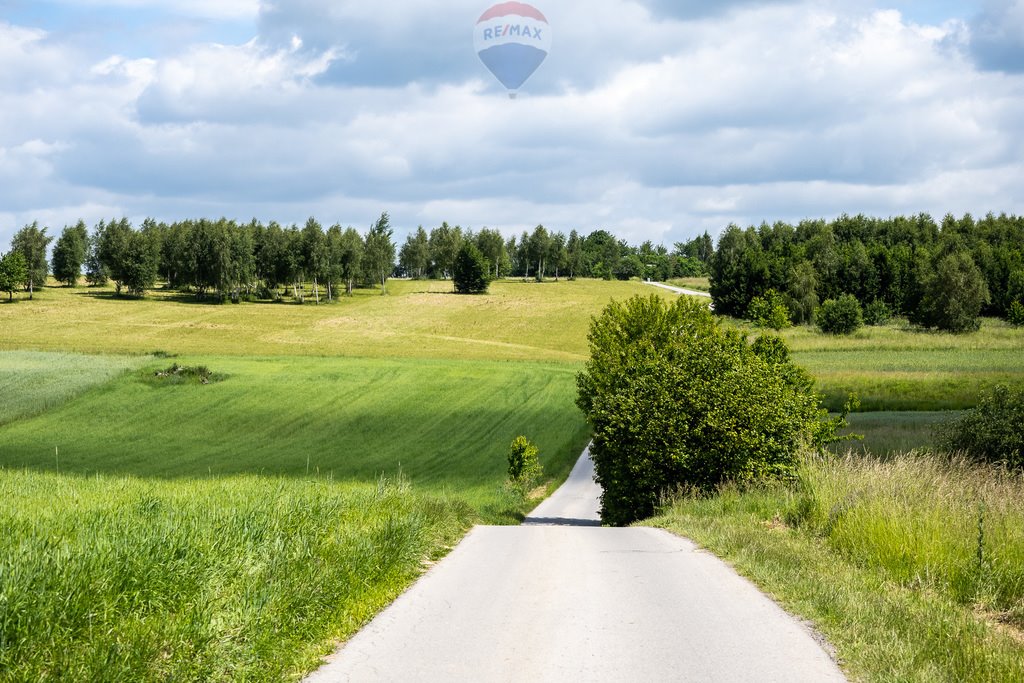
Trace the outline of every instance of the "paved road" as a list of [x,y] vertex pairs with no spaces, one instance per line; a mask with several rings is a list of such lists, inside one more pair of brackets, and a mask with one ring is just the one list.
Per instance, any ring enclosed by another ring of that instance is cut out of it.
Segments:
[[648,281],[645,284],[675,292],[674,293],[692,296],[706,298],[712,298],[710,293],[701,291],[678,287],[658,282]]
[[330,662],[307,679],[308,683],[344,681],[549,681],[563,683],[582,681],[638,681],[811,682],[844,681],[842,674],[808,631],[715,557],[664,531],[648,528],[602,528],[596,525],[599,490],[592,480],[593,465],[585,452],[566,485],[536,510],[522,527],[476,527],[453,552],[333,656]]

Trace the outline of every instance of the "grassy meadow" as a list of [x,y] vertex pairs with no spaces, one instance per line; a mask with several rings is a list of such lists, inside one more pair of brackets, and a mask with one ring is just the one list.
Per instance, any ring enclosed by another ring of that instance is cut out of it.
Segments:
[[710,292],[710,283],[708,278],[704,277],[694,277],[690,278],[674,278],[667,281],[666,284],[682,288],[705,292]]
[[[575,373],[585,355],[588,320],[613,296],[623,298],[643,290],[639,283],[498,283],[485,298],[448,295],[450,283],[391,283],[389,297],[369,292],[330,304],[209,305],[162,291],[141,301],[115,299],[108,291],[49,287],[34,299],[0,307],[0,493],[8,503],[0,513],[0,680],[282,680],[297,678],[398,594],[474,522],[516,523],[533,503],[503,488],[508,444],[521,433],[535,442],[552,483],[564,476],[588,439],[588,429],[575,405]],[[155,376],[174,364],[209,367],[215,382],[167,382]]]
[[115,298],[111,289],[47,287],[32,300],[0,307],[0,350],[47,350],[129,354],[159,350],[192,355],[216,354],[258,356],[296,355],[475,360],[521,360],[581,363],[588,357],[587,335],[590,319],[612,298],[624,299],[636,294],[656,291],[637,282],[563,281],[541,283],[504,280],[493,282],[488,295],[466,297],[453,294],[451,281],[389,281],[387,297],[374,290],[356,290],[355,296],[317,305],[308,298],[305,304],[260,302],[235,305],[204,303],[187,294],[156,290],[140,301]]
[[[779,333],[789,344],[795,361],[811,373],[830,410],[841,410],[849,393],[856,393],[860,399],[862,412],[962,410],[976,405],[979,395],[1000,383],[1024,387],[1024,330],[995,319],[983,319],[981,330],[976,333],[959,335],[918,330],[901,321],[878,327],[865,327],[850,336],[830,336],[806,326],[789,328]],[[729,321],[733,325],[753,336],[763,331],[745,322]]]
[[792,612],[812,621],[835,648],[845,670],[856,680],[889,681],[1024,681],[1024,478],[992,468],[904,454],[885,461],[857,456],[805,463],[801,486],[744,491],[727,488],[712,498],[678,498],[653,523],[689,537],[731,563]]

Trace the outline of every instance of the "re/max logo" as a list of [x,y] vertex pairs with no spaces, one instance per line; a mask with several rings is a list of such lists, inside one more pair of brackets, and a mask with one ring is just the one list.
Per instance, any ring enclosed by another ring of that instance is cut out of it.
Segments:
[[542,29],[524,25],[508,24],[494,28],[486,28],[483,32],[483,40],[487,41],[510,36],[530,38],[538,41],[542,40]]

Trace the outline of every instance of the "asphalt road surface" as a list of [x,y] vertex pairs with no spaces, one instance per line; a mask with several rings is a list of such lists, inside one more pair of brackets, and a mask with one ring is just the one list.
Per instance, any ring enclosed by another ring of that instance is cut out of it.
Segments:
[[448,556],[330,658],[329,663],[306,679],[310,683],[345,681],[555,681],[563,683],[582,681],[822,682],[846,680],[810,632],[714,556],[665,531],[648,528],[600,528],[597,487],[592,481],[593,465],[585,452],[567,483],[518,527],[476,527]]
[[705,298],[712,298],[710,293],[691,289],[678,287],[658,282],[648,281],[644,284],[668,290],[679,294]]

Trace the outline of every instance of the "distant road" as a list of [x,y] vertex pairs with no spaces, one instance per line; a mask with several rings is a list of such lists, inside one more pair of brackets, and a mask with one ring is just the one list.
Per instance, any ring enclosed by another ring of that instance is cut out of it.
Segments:
[[559,683],[602,681],[815,682],[846,681],[812,634],[721,561],[686,540],[653,528],[601,528],[598,513],[600,490],[593,481],[593,464],[585,452],[566,483],[519,527],[478,527],[448,556],[332,657],[329,663],[305,680],[309,683],[345,681],[537,681]]
[[645,284],[675,292],[674,293],[705,298],[712,298],[710,293],[701,291],[678,287],[658,282],[646,281]]

